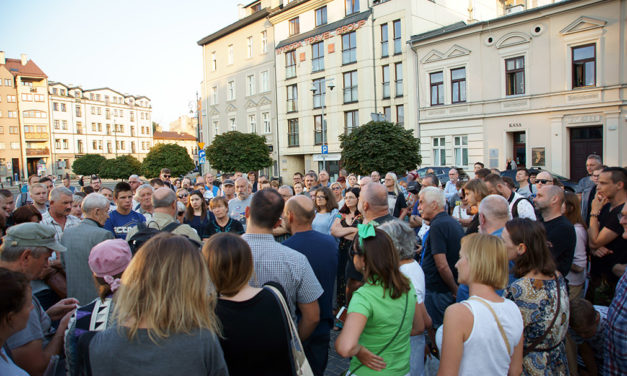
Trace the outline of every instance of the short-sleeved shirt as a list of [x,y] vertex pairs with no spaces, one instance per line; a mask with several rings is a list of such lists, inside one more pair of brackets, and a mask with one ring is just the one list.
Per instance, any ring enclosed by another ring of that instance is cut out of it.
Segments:
[[393,217],[399,218],[400,216],[401,210],[406,209],[407,205],[404,194],[400,191],[398,195],[393,192],[388,192],[388,205],[390,213]]
[[241,223],[244,229],[246,228],[246,208],[250,206],[252,195],[249,195],[245,200],[241,200],[236,197],[229,201],[228,207],[229,215],[231,218]]
[[441,212],[432,219],[430,226],[429,235],[425,243],[424,255],[422,267],[425,274],[426,284],[426,290],[436,292],[449,292],[449,288],[441,277],[437,269],[434,258],[434,254],[446,254],[447,262],[456,281],[457,279],[457,270],[454,266],[459,258],[459,254],[461,238],[464,236],[464,231],[459,223],[445,212]]
[[417,302],[419,304],[424,302],[425,294],[425,277],[421,267],[414,259],[411,263],[402,264],[399,268],[402,274],[406,276],[411,282],[415,289]]
[[238,221],[234,220],[230,218],[225,226],[220,226],[214,217],[208,222],[205,233],[207,238],[217,233],[225,232],[229,232],[239,234],[239,235],[244,234],[244,229],[242,224]]
[[284,289],[287,295],[287,300],[293,319],[297,323],[296,308],[298,303],[310,303],[317,300],[323,293],[323,289],[317,279],[307,258],[301,253],[276,242],[271,234],[245,234],[241,237],[248,242],[252,252],[255,272],[250,282],[253,287],[261,287],[268,282],[275,282],[280,284]]
[[611,210],[611,204],[609,203],[602,208],[598,217],[599,223],[599,232],[606,228],[618,236],[612,241],[604,246],[614,252],[601,258],[594,256],[592,258],[592,275],[604,275],[615,282],[619,279],[611,272],[612,267],[617,264],[622,264],[627,263],[627,240],[622,237],[624,230],[617,217],[622,211],[624,204],[619,205]]
[[143,222],[147,222],[144,216],[132,210],[129,214],[123,215],[116,210],[109,213],[109,217],[106,221],[103,227],[108,230],[112,232],[117,239],[126,239],[127,235],[129,231],[132,227],[136,227],[138,223]]
[[[376,355],[388,342],[394,338],[393,342],[378,356],[382,356],[387,366],[384,372],[375,371],[365,366],[361,366],[355,373],[361,376],[386,374],[393,375],[404,375],[409,373],[410,369],[409,363],[410,353],[410,336],[416,304],[416,297],[414,293],[414,286],[410,284],[411,291],[396,299],[392,299],[389,292],[384,291],[383,287],[379,284],[367,283],[355,291],[349,304],[348,313],[354,312],[366,316],[367,320],[365,327],[359,338],[359,343]],[[353,357],[350,364],[351,372],[361,364],[357,357]],[[394,336],[402,322],[402,327],[395,339]]]
[[54,334],[54,330],[51,325],[51,320],[47,313],[45,312],[38,299],[33,294],[32,301],[34,307],[30,312],[28,321],[25,328],[9,337],[6,342],[10,350],[18,348],[36,340],[42,340],[43,346],[46,346]]
[[49,211],[42,214],[42,219],[40,223],[47,226],[51,228],[55,231],[55,240],[60,241],[63,231],[67,229],[72,227],[77,226],[81,223],[80,219],[72,215],[68,215],[66,218],[66,222],[63,227],[50,215]]
[[559,217],[543,223],[547,234],[547,239],[550,243],[550,250],[556,265],[557,269],[563,276],[567,275],[571,267],[574,256],[576,241],[576,233],[573,224],[563,216],[559,216]]

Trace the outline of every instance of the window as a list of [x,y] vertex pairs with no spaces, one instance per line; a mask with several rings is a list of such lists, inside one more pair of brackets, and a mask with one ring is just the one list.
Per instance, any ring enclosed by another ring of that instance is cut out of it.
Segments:
[[66,120],[62,120],[62,129],[64,130],[68,130],[68,121]]
[[11,142],[11,149],[15,150],[19,150],[20,148],[20,143],[18,142]]
[[323,124],[322,115],[315,115],[314,118],[314,141],[315,145],[319,145],[323,144],[323,141],[326,141],[326,119],[324,122],[324,130],[323,128]]
[[286,60],[286,79],[295,77],[296,75],[296,52],[294,51],[290,51],[285,54]]
[[54,129],[60,129],[60,121],[58,120],[54,120]]
[[229,81],[227,84],[227,100],[234,100],[235,98],[235,90],[234,81]]
[[402,124],[404,124],[404,105],[397,105],[396,108],[396,113],[397,123]]
[[289,33],[290,37],[292,35],[298,34],[300,33],[299,22],[299,17],[295,17],[295,18],[289,20]]
[[297,85],[288,85],[287,88],[287,112],[292,112],[297,111],[297,104],[298,96]]
[[33,99],[33,98],[32,94],[26,93],[22,93],[21,97],[22,101],[32,101]]
[[247,39],[247,57],[250,58],[252,57],[253,53],[253,40],[252,36],[249,36]]
[[53,102],[53,111],[59,111],[59,103],[57,102]]
[[0,149],[2,150],[6,149],[6,145],[3,141],[1,144],[0,142]]
[[388,24],[386,23],[381,25],[381,47],[382,51],[381,56],[383,57],[387,57],[389,56],[389,52],[388,31]]
[[27,111],[23,111],[23,117],[26,118],[42,118],[42,119],[47,117],[47,115],[45,112],[36,110],[31,110]]
[[61,149],[61,140],[59,139],[55,139],[55,148],[57,149]]
[[398,54],[402,53],[401,34],[401,20],[397,20],[393,22],[394,44],[394,54]]
[[354,13],[359,12],[359,0],[345,0],[346,10],[346,15],[349,15]]
[[7,116],[9,118],[17,118],[17,111],[8,111]]
[[348,33],[342,35],[342,64],[347,64],[356,62],[356,32],[352,32]]
[[10,79],[5,79],[5,86],[7,86],[12,87],[13,85],[13,81]]
[[390,122],[391,122],[391,107],[387,106],[383,107],[383,113],[385,121]]
[[9,127],[9,134],[18,134],[18,127]]
[[7,102],[10,103],[15,103],[16,101],[16,96],[14,95],[7,95]]
[[230,45],[228,45],[228,49],[227,62],[229,65],[234,63],[234,49],[232,44]]
[[236,120],[235,118],[231,118],[229,119],[230,125],[230,129],[233,131],[237,130]]
[[466,81],[465,68],[459,68],[451,70],[451,90],[452,98],[451,102],[454,103],[466,102]]
[[390,98],[390,69],[389,65],[384,65],[382,68],[382,80],[383,98]]
[[213,121],[214,135],[218,135],[219,133],[219,122],[217,121]]
[[81,117],[82,115],[82,110],[80,105],[77,105],[75,108],[75,116],[77,117]]
[[319,26],[327,24],[327,8],[328,7],[324,6],[315,10],[315,23],[316,27]]
[[440,105],[444,104],[444,97],[443,76],[443,72],[436,72],[430,74],[430,85],[431,105]]
[[396,63],[395,66],[395,93],[396,97],[400,97],[403,96],[403,72],[402,63]]
[[256,126],[256,117],[254,114],[248,116],[249,130],[250,133],[257,133]]
[[572,48],[572,67],[573,77],[572,86],[573,88],[590,86],[594,86],[596,83],[596,55],[595,44],[575,47]]
[[267,47],[268,43],[267,36],[267,31],[262,31],[261,34],[261,53],[263,54],[267,53]]
[[[211,103],[212,104],[214,105],[218,103],[218,99],[217,86],[213,86],[211,89],[210,93]],[[132,112],[131,114],[131,118],[133,116]]]
[[506,95],[516,95],[525,93],[524,76],[524,57],[517,57],[505,60],[506,76]]
[[352,111],[347,111],[344,113],[345,123],[345,134],[350,134],[355,129],[359,126],[358,119],[358,112],[359,111],[356,110]]
[[326,90],[325,79],[322,78],[320,79],[313,80],[313,86],[315,89],[315,91],[313,91],[313,108],[319,108],[323,106],[324,105],[323,100],[323,95],[326,94]]
[[247,95],[254,95],[255,93],[255,79],[254,75],[248,75],[247,78]]
[[454,136],[454,150],[455,166],[468,166],[468,136]]
[[261,88],[260,92],[267,92],[269,89],[268,82],[269,84],[268,71],[264,71],[259,75],[261,75],[260,79],[261,83],[260,83]]
[[271,133],[270,114],[269,112],[263,112],[262,115],[263,129],[265,134]]
[[445,137],[437,137],[433,139],[433,161],[434,165],[439,166],[446,165],[445,148]]
[[344,103],[349,103],[358,101],[358,88],[357,71],[353,71],[349,72],[343,73],[344,93],[343,91],[344,97]]
[[299,146],[299,138],[298,119],[288,119],[288,146],[292,147],[295,146]]
[[212,71],[216,71],[217,67],[217,60],[216,53],[214,50],[211,54],[211,69]]
[[36,102],[44,102],[44,95],[42,94],[35,94],[34,98]]
[[312,44],[312,72],[316,72],[324,70],[324,42],[323,41],[316,43]]

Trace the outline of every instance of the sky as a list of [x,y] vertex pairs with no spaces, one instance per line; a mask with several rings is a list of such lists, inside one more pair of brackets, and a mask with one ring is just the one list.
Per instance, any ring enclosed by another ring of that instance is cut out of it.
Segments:
[[237,20],[237,4],[251,2],[239,0],[58,0],[20,0],[3,2],[2,12],[4,16],[0,25],[0,51],[4,51],[7,58],[19,58],[23,52],[47,74],[49,80],[82,86],[85,89],[107,87],[122,93],[148,96],[152,101],[152,119],[167,129],[170,122],[182,115],[189,115],[202,81],[202,48],[197,45],[197,41]]

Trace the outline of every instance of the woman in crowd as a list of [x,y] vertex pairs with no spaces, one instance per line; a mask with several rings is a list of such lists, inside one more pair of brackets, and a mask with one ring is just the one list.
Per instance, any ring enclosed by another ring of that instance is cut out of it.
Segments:
[[[417,309],[421,315],[426,328],[431,327],[432,323],[424,304],[425,293],[426,293],[424,272],[414,258],[416,254],[416,245],[417,245],[415,233],[411,227],[406,223],[401,221],[389,221],[378,227],[387,233],[393,241],[394,246],[399,254],[400,264],[399,268],[402,274],[410,280],[414,288],[416,295]],[[410,337],[411,352],[410,357],[410,363],[411,375],[422,375],[424,370],[425,335],[421,333]]]
[[219,296],[216,309],[217,315],[221,322],[223,334],[220,339],[230,376],[243,375],[292,375],[289,353],[286,325],[282,317],[282,307],[271,290],[263,288],[256,288],[248,285],[254,270],[252,254],[248,243],[238,236],[225,233],[215,235],[205,243],[202,251],[208,268],[210,277]]
[[33,305],[32,300],[30,283],[24,274],[8,270],[4,268],[0,268],[0,302],[0,375],[7,376],[28,376],[28,373],[16,365],[6,352],[4,346],[7,338],[24,329],[28,322]]
[[[103,331],[111,325],[113,309],[113,296],[120,285],[120,279],[131,260],[132,254],[128,243],[121,239],[110,239],[102,242],[92,248],[88,261],[89,266],[93,274],[95,283],[99,291],[99,297],[89,303],[78,308],[71,317],[65,335],[65,351],[67,368],[70,375],[85,375],[89,364],[88,352],[81,344],[98,332]],[[84,335],[88,336],[79,343],[79,340]]]
[[188,203],[189,192],[186,189],[182,188],[178,188],[176,192],[177,198],[178,201],[183,203],[183,204],[187,205]]
[[473,179],[466,183],[463,188],[466,199],[470,208],[468,213],[474,217],[472,219],[467,226],[466,234],[469,234],[478,232],[479,226],[479,221],[478,210],[479,204],[489,193],[487,187],[484,182],[478,179]]
[[173,187],[177,190],[181,189],[181,179],[177,178],[175,179],[174,179],[173,183]]
[[[344,306],[348,303],[346,299],[347,281],[346,268],[349,261],[349,253],[354,237],[357,232],[357,225],[362,223],[363,218],[357,207],[360,189],[358,186],[347,190],[344,196],[345,203],[341,208],[331,228],[331,235],[339,239],[338,261],[336,290],[337,308]],[[339,330],[338,325],[333,329]]]
[[359,187],[357,186],[359,186],[357,178],[355,174],[352,173],[348,175],[347,180],[347,188]]
[[192,190],[192,186],[191,179],[188,177],[184,177],[181,181],[181,187],[189,192],[193,191]]
[[348,315],[341,333],[335,343],[336,352],[343,357],[352,357],[348,374],[361,376],[385,374],[390,376],[407,375],[410,371],[410,335],[424,332],[424,321],[416,302],[416,295],[410,282],[399,270],[399,256],[390,237],[383,231],[375,228],[370,224],[359,225],[358,236],[354,243],[352,250],[355,265],[364,275],[365,284],[355,292],[349,304]]
[[71,215],[75,216],[80,219],[82,219],[83,215],[81,208],[82,201],[84,197],[81,195],[77,195],[75,194],[71,197],[73,198],[72,207],[70,214]]
[[566,191],[565,194],[565,201],[562,208],[562,213],[574,226],[576,234],[576,243],[573,262],[570,270],[566,277],[569,288],[569,299],[572,300],[582,295],[584,284],[586,279],[587,257],[586,247],[588,243],[588,239],[586,226],[581,214],[580,203],[576,194]]
[[337,203],[338,207],[338,208],[342,208],[344,204],[344,199],[342,196],[342,186],[339,182],[335,182],[330,185],[330,188]]
[[514,261],[513,274],[517,279],[507,287],[506,296],[518,305],[523,317],[524,325],[524,342],[523,375],[567,375],[568,370],[564,339],[567,333],[569,318],[569,302],[566,283],[563,276],[556,271],[556,267],[548,247],[545,231],[541,223],[529,219],[515,218],[507,223],[502,234],[507,250],[509,259]]
[[244,229],[241,223],[229,217],[228,212],[228,200],[224,197],[221,196],[212,198],[209,205],[214,217],[210,218],[208,225],[206,228],[206,237],[209,237],[217,233],[226,232],[232,232],[240,235],[244,233]]
[[249,182],[252,186],[252,193],[257,192],[258,188],[258,180],[257,182],[258,173],[255,171],[249,171],[247,175],[248,180]]
[[475,233],[462,238],[459,259],[455,265],[458,271],[458,281],[469,286],[470,298],[460,303],[453,304],[446,309],[443,325],[439,328],[436,337],[442,355],[438,375],[480,375],[484,376],[513,375],[520,375],[522,368],[523,346],[523,321],[520,311],[515,303],[498,295],[496,291],[506,287],[508,280],[508,261],[507,252],[502,240],[495,236]]
[[297,195],[302,194],[304,190],[304,186],[302,182],[295,182],[293,186],[294,190],[294,194]]
[[312,199],[314,199],[314,206],[316,211],[316,215],[312,223],[313,230],[318,231],[325,234],[330,235],[332,226],[336,218],[338,211],[338,206],[334,195],[328,187],[320,187],[315,192],[315,196],[312,192]]
[[384,183],[387,189],[388,196],[388,207],[390,214],[399,219],[403,220],[407,213],[407,205],[404,193],[401,191],[396,174],[392,172],[388,172],[385,176]]
[[205,239],[209,236],[208,231],[208,227],[211,221],[212,214],[207,209],[207,205],[203,197],[203,194],[197,190],[190,193],[189,198],[185,212],[184,223],[188,224],[197,231],[198,234],[201,239]]
[[25,205],[18,208],[13,212],[13,216],[15,225],[27,222],[39,222],[42,220],[42,216],[38,209],[31,204]]
[[467,198],[465,194],[465,190],[460,186],[463,184],[460,180],[458,183],[459,187],[459,191],[460,199],[459,203],[455,206],[452,213],[452,217],[456,219],[461,224],[464,229],[469,225],[473,218],[473,217],[470,213],[470,206]]
[[114,314],[118,325],[95,335],[91,342],[89,352],[92,375],[228,375],[227,369],[217,335],[219,325],[215,315],[215,296],[207,292],[210,282],[206,266],[197,247],[184,237],[166,233],[160,233],[149,240],[140,248],[123,274],[120,287],[116,297]]

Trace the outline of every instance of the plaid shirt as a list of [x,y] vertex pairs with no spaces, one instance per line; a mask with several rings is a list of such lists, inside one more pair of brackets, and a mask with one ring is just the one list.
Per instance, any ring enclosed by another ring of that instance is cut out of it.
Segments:
[[53,219],[48,210],[42,214],[42,219],[40,223],[47,226],[51,228],[55,231],[55,240],[60,241],[62,235],[64,230],[78,225],[82,222],[80,219],[72,215],[68,215],[66,218],[65,226],[63,227],[57,222]]
[[610,376],[617,375],[624,375],[627,370],[627,273],[624,273],[616,287],[615,296],[610,305],[607,315],[607,331],[604,361],[604,375]]
[[271,234],[245,234],[241,237],[248,243],[252,251],[255,273],[250,282],[254,287],[261,287],[268,282],[275,282],[280,284],[284,289],[287,295],[287,299],[293,319],[297,322],[295,311],[297,303],[310,303],[317,300],[322,294],[323,290],[314,273],[306,257],[302,254],[290,248],[276,242]]

